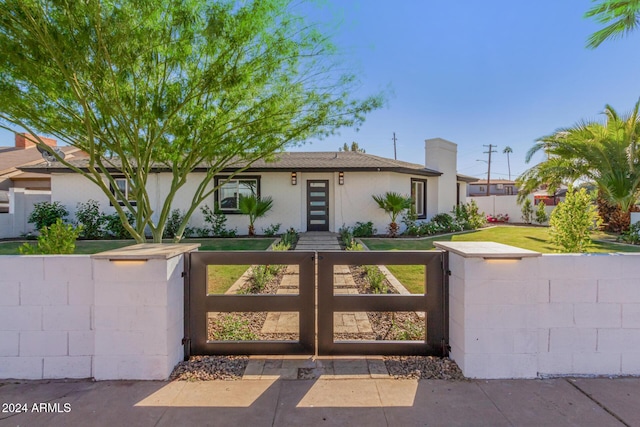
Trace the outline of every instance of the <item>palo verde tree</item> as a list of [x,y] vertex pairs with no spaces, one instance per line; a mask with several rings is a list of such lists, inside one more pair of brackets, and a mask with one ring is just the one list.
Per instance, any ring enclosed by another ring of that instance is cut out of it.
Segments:
[[[6,129],[48,134],[89,154],[85,161],[67,161],[38,141],[38,145],[70,169],[86,177],[103,191],[117,212],[125,228],[139,242],[145,242],[145,230],[150,230],[155,242],[160,242],[178,190],[185,191],[188,176],[196,167],[205,171],[198,175],[190,206],[182,206],[186,215],[176,234],[179,240],[193,211],[217,189],[212,184],[215,174],[231,167],[236,175],[258,159],[270,157],[287,146],[299,144],[309,139],[330,135],[339,127],[360,125],[366,113],[381,106],[381,95],[358,100],[351,95],[357,82],[353,75],[341,73],[336,66],[337,50],[319,29],[295,13],[291,0],[132,0],[108,1],[0,0],[0,126]],[[163,203],[156,208],[146,186],[152,174],[160,170],[171,173]],[[127,188],[117,185],[114,177],[124,177]]]

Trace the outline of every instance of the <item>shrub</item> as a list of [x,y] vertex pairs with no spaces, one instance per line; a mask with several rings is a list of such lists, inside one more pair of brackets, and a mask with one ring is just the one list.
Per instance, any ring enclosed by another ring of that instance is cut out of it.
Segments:
[[206,227],[197,227],[193,229],[193,231],[194,235],[201,238],[206,238],[211,236],[211,229],[210,229]]
[[209,224],[211,227],[211,229],[205,228],[215,237],[234,237],[236,234],[236,230],[226,230],[226,224],[227,218],[225,214],[218,209],[213,210],[207,205],[201,206],[201,211],[203,214],[205,223]]
[[252,268],[251,285],[247,290],[246,293],[258,293],[264,289],[267,284],[273,277],[271,270],[268,265],[257,265]]
[[523,204],[521,210],[522,215],[522,219],[525,223],[530,224],[532,223],[533,215],[534,211],[532,205],[532,203],[530,199],[526,199]]
[[408,210],[404,212],[401,218],[401,222],[405,225],[405,229],[403,234],[413,236],[419,235],[419,225],[417,222],[417,215],[415,211],[413,204]]
[[575,192],[571,187],[567,193],[565,201],[558,204],[551,214],[549,234],[551,242],[558,246],[561,252],[569,253],[578,252],[585,252],[591,241],[590,235],[591,231],[597,229],[601,221],[591,196],[583,188]]
[[343,224],[341,228],[338,231],[340,238],[340,240],[345,247],[348,247],[352,242],[354,238],[351,228]]
[[58,218],[55,223],[47,227],[42,228],[38,237],[37,245],[33,245],[26,243],[19,248],[20,254],[73,254],[75,250],[75,242],[82,230],[82,226],[75,227],[70,224],[64,224],[61,218]]
[[105,214],[101,212],[99,202],[90,199],[87,203],[78,203],[75,215],[77,220],[78,224],[82,225],[82,236],[87,239],[101,239],[104,235],[104,226],[107,220]]
[[60,219],[64,220],[69,214],[68,210],[59,202],[42,202],[34,204],[33,209],[28,218],[28,222],[35,224],[37,230],[40,230],[44,227],[50,226]]
[[[180,226],[184,220],[185,214],[178,209],[174,209],[171,213],[167,221],[163,235],[164,238],[176,238]],[[196,231],[192,228],[186,226],[180,238],[187,238],[191,236]]]
[[297,231],[293,228],[289,228],[286,232],[282,234],[281,239],[281,243],[287,244],[290,248],[294,247],[298,240],[298,235]]
[[358,243],[354,240],[352,240],[349,245],[348,244],[345,248],[346,251],[363,251],[364,249],[365,248],[361,245],[363,244]]
[[540,200],[537,205],[535,213],[535,221],[540,224],[541,224],[545,223],[548,219],[548,217],[545,209],[546,205],[544,201]]
[[405,320],[399,325],[394,320],[392,324],[392,328],[394,339],[399,340],[420,340],[424,339],[423,328],[420,323],[416,323],[410,320]]
[[[132,238],[130,234],[123,225],[118,213],[105,216],[106,220],[105,229],[110,236],[116,239],[127,239]],[[124,212],[127,218],[129,223],[134,226],[135,219],[130,212]]]
[[366,274],[366,279],[372,292],[376,294],[387,293],[387,288],[385,284],[385,277],[378,267],[374,265],[370,266],[366,266],[364,267]]
[[483,227],[486,223],[486,218],[484,212],[480,213],[476,202],[473,200],[466,204],[461,204],[454,207],[453,211],[454,223],[465,230],[474,230]]
[[278,243],[273,245],[272,248],[273,251],[287,251],[290,249],[290,245],[287,243],[281,241]]
[[372,196],[374,200],[382,210],[383,209],[389,216],[391,221],[388,227],[388,235],[391,237],[396,237],[399,230],[399,227],[396,221],[398,216],[404,211],[411,208],[412,201],[410,197],[404,196],[395,192],[388,192],[383,195],[374,195]]
[[618,240],[627,243],[636,245],[640,244],[640,222],[636,222],[635,224],[631,225],[627,231],[623,232],[618,238]]
[[432,217],[430,221],[437,224],[441,229],[443,231],[449,231],[453,229],[454,221],[452,216],[446,213],[441,213]]
[[263,232],[265,236],[270,237],[276,236],[280,228],[281,224],[282,223],[277,223],[279,224],[272,224],[269,226],[265,228],[263,228]]
[[351,229],[353,237],[370,237],[375,234],[377,230],[373,227],[373,223],[370,221],[365,223],[360,222],[356,222],[355,226]]

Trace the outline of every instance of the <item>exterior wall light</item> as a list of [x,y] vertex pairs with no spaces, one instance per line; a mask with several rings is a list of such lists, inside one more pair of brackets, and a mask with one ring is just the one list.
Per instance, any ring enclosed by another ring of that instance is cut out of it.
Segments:
[[341,171],[339,173],[338,179],[339,177],[339,185],[344,185],[344,173],[345,172]]
[[291,185],[297,185],[297,173],[295,172],[291,172]]

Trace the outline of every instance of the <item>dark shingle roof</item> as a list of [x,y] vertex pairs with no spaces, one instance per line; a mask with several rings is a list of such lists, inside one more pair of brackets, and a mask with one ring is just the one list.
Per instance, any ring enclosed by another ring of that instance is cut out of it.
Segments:
[[[310,172],[333,171],[392,171],[400,173],[413,174],[427,176],[440,176],[441,172],[426,168],[422,165],[395,160],[358,152],[285,152],[276,154],[274,161],[257,160],[246,172],[275,171],[306,171]],[[69,171],[64,165],[56,163],[49,165],[39,165],[19,168],[24,171],[45,173]],[[81,159],[70,162],[75,166],[86,167],[88,159]],[[158,165],[154,168],[158,171],[168,170],[166,166]],[[232,171],[244,164],[239,162],[227,170]],[[195,171],[207,169],[205,164],[195,169]]]

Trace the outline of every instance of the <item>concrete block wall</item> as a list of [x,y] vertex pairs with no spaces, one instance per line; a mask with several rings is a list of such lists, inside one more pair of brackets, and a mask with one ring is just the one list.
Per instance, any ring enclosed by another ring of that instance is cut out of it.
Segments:
[[86,255],[44,256],[0,256],[0,378],[35,379],[64,378],[127,379],[166,379],[183,356],[183,278],[184,253],[179,253],[168,257],[158,257],[157,250],[153,257],[146,258],[138,252],[133,259],[113,259]]
[[450,252],[450,357],[457,362],[467,376],[477,378],[530,378],[563,375],[640,375],[640,254],[547,255],[523,256],[503,245],[493,250],[473,250],[473,246],[486,247],[487,243],[467,243],[463,249],[458,242],[437,244]]

